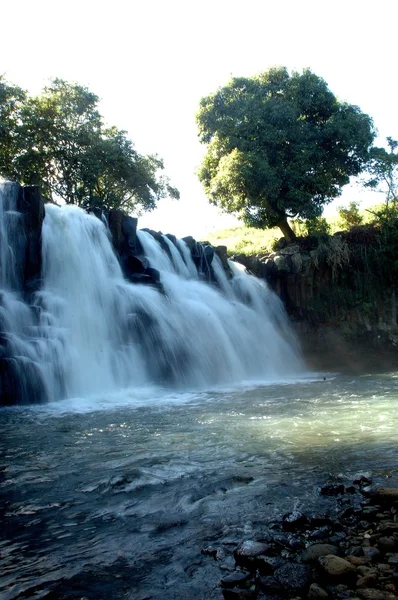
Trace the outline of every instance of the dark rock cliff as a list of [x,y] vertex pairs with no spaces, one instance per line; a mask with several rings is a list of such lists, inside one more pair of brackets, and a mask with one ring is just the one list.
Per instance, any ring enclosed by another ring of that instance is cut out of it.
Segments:
[[398,280],[394,273],[395,264],[389,257],[394,255],[391,247],[383,248],[378,228],[367,227],[329,237],[297,239],[297,243],[288,245],[265,257],[234,256],[252,273],[267,280],[284,303],[300,339],[304,354],[311,366],[318,369],[345,369],[358,371],[396,368],[398,364],[398,332],[397,309]]

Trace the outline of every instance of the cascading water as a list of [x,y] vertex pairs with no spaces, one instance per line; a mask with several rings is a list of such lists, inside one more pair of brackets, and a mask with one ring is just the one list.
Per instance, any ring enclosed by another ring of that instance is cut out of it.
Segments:
[[[33,378],[40,381],[38,396],[44,399],[83,396],[150,384],[200,388],[245,380],[263,380],[297,372],[303,368],[279,300],[258,280],[241,271],[231,262],[231,279],[227,277],[218,258],[213,259],[213,284],[203,281],[185,242],[160,235],[158,242],[148,231],[139,231],[137,235],[150,266],[160,272],[160,288],[126,282],[111,244],[109,234],[101,220],[74,206],[60,208],[47,204],[42,233],[42,285],[26,302],[21,287],[18,256],[25,246],[18,225],[20,218],[15,201],[16,187],[6,183],[1,188],[0,208],[1,230],[1,339],[7,364],[13,364],[15,378]],[[30,386],[18,391],[20,402],[36,401]]]

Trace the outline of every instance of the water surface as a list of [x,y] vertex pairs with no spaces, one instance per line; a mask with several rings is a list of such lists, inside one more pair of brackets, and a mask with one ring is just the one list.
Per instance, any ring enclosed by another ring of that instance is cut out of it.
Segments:
[[358,472],[372,473],[376,480],[397,485],[398,373],[353,377],[344,375],[324,374],[273,384],[264,384],[179,393],[153,387],[127,390],[101,396],[61,401],[42,406],[7,408],[0,412],[1,477],[0,484],[2,518],[0,572],[0,595],[3,600],[18,598],[88,598],[93,599],[186,598],[210,599],[219,597],[217,585],[221,575],[216,562],[200,553],[202,547],[263,536],[270,522],[294,508],[327,510],[327,499],[318,497],[317,486],[337,477],[349,480]]

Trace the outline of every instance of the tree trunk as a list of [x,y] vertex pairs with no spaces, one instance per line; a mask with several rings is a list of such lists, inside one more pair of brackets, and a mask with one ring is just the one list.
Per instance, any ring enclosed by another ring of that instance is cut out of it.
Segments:
[[287,240],[288,242],[292,242],[296,239],[296,235],[292,229],[289,224],[286,216],[285,215],[277,224],[277,225],[281,230],[284,236]]

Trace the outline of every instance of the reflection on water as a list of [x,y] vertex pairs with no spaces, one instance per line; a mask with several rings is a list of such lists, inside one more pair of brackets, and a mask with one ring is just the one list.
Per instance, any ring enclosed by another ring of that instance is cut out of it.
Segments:
[[217,598],[218,567],[200,554],[201,547],[228,539],[235,541],[261,535],[271,520],[299,505],[314,507],[327,500],[317,497],[316,486],[337,475],[349,478],[360,471],[371,472],[382,481],[387,475],[392,485],[397,481],[398,376],[390,375],[353,378],[333,375],[276,385],[185,394],[147,388],[94,399],[77,399],[37,408],[4,409],[0,414],[1,471],[0,476],[2,534],[0,545],[0,593],[2,598],[142,598],[150,594],[155,598]]

